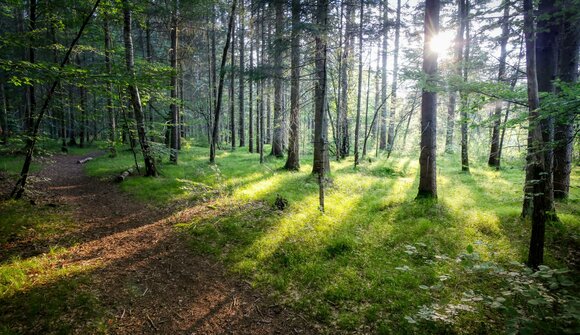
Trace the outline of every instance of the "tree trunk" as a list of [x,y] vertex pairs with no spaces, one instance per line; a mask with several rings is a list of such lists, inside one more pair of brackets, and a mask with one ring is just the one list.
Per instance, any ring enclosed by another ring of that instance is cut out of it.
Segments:
[[249,102],[248,107],[249,111],[248,120],[248,148],[250,153],[254,153],[254,123],[253,116],[254,118],[253,101],[254,73],[254,41],[255,29],[253,25],[253,11],[251,11],[249,24],[250,30],[249,45],[250,43],[249,64],[248,76],[249,90]]
[[1,116],[0,131],[2,134],[2,144],[6,145],[8,142],[9,131],[8,126],[8,114],[6,101],[6,97],[4,83],[4,79],[3,75],[0,75],[0,107],[2,115]]
[[245,71],[245,54],[244,56],[245,48],[245,13],[244,4],[243,0],[240,6],[239,18],[240,22],[239,39],[239,56],[240,60],[239,67],[239,90],[238,94],[239,100],[239,122],[238,126],[239,136],[239,146],[244,148],[245,144],[245,126],[244,91],[244,85],[246,76]]
[[171,30],[170,37],[171,41],[170,58],[170,64],[173,71],[172,72],[170,82],[171,90],[170,95],[171,101],[170,108],[171,118],[170,141],[170,162],[174,164],[178,164],[179,142],[180,135],[179,114],[179,105],[177,101],[178,97],[178,69],[177,65],[178,45],[179,32],[178,31],[178,0],[174,0],[174,6],[171,18]]
[[[500,38],[500,52],[498,74],[498,83],[506,83],[506,72],[507,44],[509,36],[509,9],[510,5],[508,1],[503,2],[504,9],[502,21],[502,34]],[[491,167],[499,168],[499,147],[500,137],[501,117],[503,106],[503,101],[497,100],[495,105],[493,131],[492,129],[490,153],[488,161],[488,165]]]
[[235,31],[235,13],[232,13],[234,22],[233,24],[231,36],[231,46],[230,50],[231,52],[230,57],[230,82],[229,93],[230,115],[230,135],[231,149],[235,151],[236,143],[236,136],[235,113],[235,94],[234,90],[235,84]]
[[[319,175],[321,180],[330,172],[330,166],[328,154],[328,143],[327,139],[328,125],[327,116],[325,112],[326,104],[327,83],[326,72],[327,48],[327,21],[329,0],[318,0],[316,7],[316,21],[319,30],[315,37],[315,78],[314,89],[315,111],[314,147],[313,170],[312,172]],[[322,209],[324,204],[321,204]]]
[[300,168],[300,30],[300,15],[301,7],[300,0],[292,0],[291,8],[292,12],[291,55],[291,71],[290,124],[289,141],[288,154],[285,169],[298,171]]
[[[578,110],[568,109],[558,117],[555,123],[554,146],[554,180],[553,184],[554,188],[554,197],[560,199],[568,198],[570,186],[570,175],[572,167],[572,158],[574,135],[574,117]],[[580,20],[577,14],[570,5],[569,10],[564,16],[561,31],[563,35],[561,39],[558,68],[559,78],[563,83],[573,84],[578,81],[578,51],[580,43]],[[568,1],[563,4],[570,4]],[[563,7],[565,11],[568,9]]]
[[[364,4],[363,0],[360,0],[360,10],[359,33],[358,39],[359,44],[358,71],[358,78],[357,101],[357,110],[355,128],[354,153],[354,163],[355,169],[359,163],[359,138],[361,119],[362,84],[363,70],[362,54],[363,52],[363,32],[364,10]],[[367,105],[367,115],[368,113],[368,103]],[[366,125],[365,127],[365,136],[366,134]],[[368,94],[367,96],[367,104],[368,102]]]
[[[115,115],[113,107],[113,87],[112,83],[109,78],[106,85],[107,107],[107,113],[109,121],[109,149],[111,158],[116,156],[116,122]],[[112,75],[111,52],[111,39],[109,23],[109,18],[108,14],[104,14],[104,25],[105,54],[105,65],[107,73],[110,77]]]
[[[469,145],[468,130],[468,126],[470,118],[468,93],[463,90],[460,91],[461,107],[461,163],[462,171],[469,173],[470,169],[469,164],[469,156],[468,149]],[[459,0],[464,2],[464,11],[461,19],[464,21],[465,31],[465,35],[464,48],[465,48],[463,60],[463,83],[466,84],[468,80],[470,49],[470,28],[469,15],[470,5],[469,0]]]
[[[559,25],[555,16],[556,14],[555,0],[541,0],[538,5],[536,41],[535,47],[536,59],[536,67],[538,92],[555,94],[555,87],[552,81],[556,78],[556,74],[558,59],[558,47],[557,43],[559,36]],[[547,196],[545,200],[550,212],[554,210],[553,163],[554,121],[553,113],[548,109],[542,111],[540,122],[540,126],[543,136],[543,143],[547,144],[543,149],[546,173],[546,192]],[[521,212],[524,217],[529,213],[533,204],[528,197]],[[530,188],[531,183],[534,179],[533,175],[526,174],[526,187]]]
[[423,71],[426,77],[426,83],[422,90],[421,121],[421,147],[419,163],[420,163],[420,177],[419,188],[417,198],[437,198],[436,165],[436,147],[437,95],[435,90],[437,71],[437,53],[429,47],[432,40],[439,32],[439,24],[440,0],[426,0],[425,5],[424,36],[423,59]]
[[532,231],[527,264],[532,268],[536,268],[543,263],[545,227],[546,219],[546,212],[549,208],[546,199],[546,164],[544,155],[542,153],[544,146],[541,125],[540,126],[538,83],[536,69],[536,34],[534,24],[533,5],[531,0],[524,0],[524,27],[526,43],[526,62],[527,84],[529,113],[528,144],[528,149],[526,173],[530,178],[526,178],[525,198],[530,199],[533,205],[532,216]]
[[237,0],[232,1],[232,7],[229,19],[228,29],[225,43],[222,55],[219,78],[218,90],[215,105],[213,127],[212,136],[212,140],[210,144],[210,163],[214,164],[216,155],[217,145],[219,139],[220,113],[222,100],[224,79],[225,77],[225,67],[227,59],[227,54],[230,42],[233,29],[233,25],[235,12],[236,8]]
[[382,80],[381,93],[381,100],[380,129],[380,139],[379,150],[385,150],[387,146],[387,115],[388,111],[387,100],[387,61],[388,39],[388,0],[383,0],[383,25],[382,29],[383,37],[383,46],[381,51],[382,57],[382,71],[381,76]]
[[274,109],[273,132],[272,146],[271,155],[278,157],[283,157],[284,154],[283,149],[282,114],[282,74],[282,52],[283,34],[284,12],[283,10],[284,0],[275,0],[274,5],[276,21],[275,28],[275,38],[273,55],[274,61]]
[[398,59],[399,51],[400,29],[401,4],[401,0],[397,0],[396,24],[395,37],[395,41],[393,61],[393,75],[391,91],[391,110],[389,120],[389,124],[387,142],[387,157],[390,157],[391,153],[393,149],[395,136],[395,119],[397,103],[398,75]]
[[[138,136],[145,164],[145,176],[157,176],[157,171],[154,158],[149,145],[145,127],[140,94],[137,86],[131,81],[128,86],[136,122]],[[133,43],[131,33],[131,11],[129,3],[129,0],[123,0],[124,28],[125,59],[128,72],[130,77],[134,80],[135,76],[134,56]]]

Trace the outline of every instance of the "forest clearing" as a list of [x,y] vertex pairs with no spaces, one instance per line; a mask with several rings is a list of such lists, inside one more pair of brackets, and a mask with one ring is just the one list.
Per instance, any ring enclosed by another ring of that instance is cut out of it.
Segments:
[[580,4],[578,0],[501,1],[471,0],[311,0],[142,0],[11,0],[0,4],[0,334],[580,334],[580,174],[579,98]]

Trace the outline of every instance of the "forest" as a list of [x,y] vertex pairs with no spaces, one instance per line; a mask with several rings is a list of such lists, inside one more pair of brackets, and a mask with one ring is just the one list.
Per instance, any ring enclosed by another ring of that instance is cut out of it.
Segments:
[[0,334],[580,334],[580,92],[580,0],[0,0]]

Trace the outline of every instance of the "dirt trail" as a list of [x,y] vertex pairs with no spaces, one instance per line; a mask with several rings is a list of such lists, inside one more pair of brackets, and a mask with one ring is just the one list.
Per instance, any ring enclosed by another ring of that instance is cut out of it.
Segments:
[[[184,238],[172,229],[172,217],[175,213],[137,202],[119,191],[117,184],[88,177],[84,174],[82,165],[76,163],[80,157],[70,156],[54,156],[54,163],[46,166],[39,175],[48,179],[39,188],[47,192],[49,201],[72,207],[79,229],[72,234],[77,243],[63,262],[65,266],[80,265],[95,266],[91,273],[94,284],[93,289],[110,314],[112,333],[121,334],[308,334],[316,333],[303,318],[273,303],[261,293],[254,290],[244,281],[227,274],[222,265],[209,258],[192,254]],[[207,211],[206,206],[200,205],[187,210],[188,215],[194,215],[198,211]]]

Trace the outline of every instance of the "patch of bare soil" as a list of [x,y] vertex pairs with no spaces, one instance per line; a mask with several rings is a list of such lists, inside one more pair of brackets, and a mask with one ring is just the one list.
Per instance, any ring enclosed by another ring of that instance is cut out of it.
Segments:
[[[312,334],[318,332],[316,327],[301,316],[275,303],[264,294],[253,289],[244,281],[228,273],[220,263],[206,256],[193,254],[188,247],[186,239],[173,229],[172,218],[181,215],[166,208],[158,208],[133,200],[119,191],[117,184],[88,177],[84,174],[82,166],[76,162],[82,157],[68,156],[55,156],[52,163],[45,167],[38,176],[45,180],[38,183],[38,189],[43,192],[43,201],[72,209],[78,229],[67,236],[59,237],[64,241],[75,241],[63,262],[63,266],[84,265],[91,267],[91,275],[94,286],[91,288],[108,311],[110,332],[117,334]],[[207,206],[202,204],[187,209],[187,213],[207,215]],[[20,253],[31,246],[20,245]],[[33,250],[43,250],[37,244]]]

